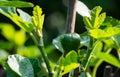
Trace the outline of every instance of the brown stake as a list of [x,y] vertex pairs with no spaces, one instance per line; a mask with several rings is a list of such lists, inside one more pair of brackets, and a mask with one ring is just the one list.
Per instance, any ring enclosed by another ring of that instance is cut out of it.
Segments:
[[76,6],[77,0],[69,0],[68,14],[66,15],[68,15],[67,18],[67,28],[66,33],[74,33],[75,26],[76,14]]

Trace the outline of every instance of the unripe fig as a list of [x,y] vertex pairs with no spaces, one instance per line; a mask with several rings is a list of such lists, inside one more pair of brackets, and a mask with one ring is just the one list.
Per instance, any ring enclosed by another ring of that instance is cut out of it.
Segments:
[[79,48],[80,44],[80,35],[76,33],[72,33],[70,34],[65,34],[61,37],[60,42],[61,40],[61,44],[63,48],[66,52],[69,52],[71,50],[77,50]]

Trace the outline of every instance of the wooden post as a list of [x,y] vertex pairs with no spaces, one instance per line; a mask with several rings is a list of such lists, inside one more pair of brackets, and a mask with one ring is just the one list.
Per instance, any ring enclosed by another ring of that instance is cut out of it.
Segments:
[[67,18],[67,28],[66,33],[74,33],[75,26],[76,14],[76,6],[77,0],[69,0],[68,14],[66,15],[68,15]]

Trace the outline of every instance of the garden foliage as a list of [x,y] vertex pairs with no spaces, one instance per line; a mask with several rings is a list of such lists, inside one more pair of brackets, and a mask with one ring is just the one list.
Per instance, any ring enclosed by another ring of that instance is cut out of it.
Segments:
[[[54,47],[60,51],[62,55],[60,56],[59,57],[58,61],[54,63],[54,62],[50,61],[47,56],[47,51],[45,51],[44,43],[43,38],[44,37],[42,29],[43,29],[44,19],[45,14],[43,14],[42,10],[43,9],[38,6],[34,6],[34,8],[32,3],[25,2],[21,1],[0,1],[0,6],[2,6],[0,9],[0,13],[8,18],[21,28],[22,29],[16,31],[12,25],[4,23],[0,24],[1,34],[9,41],[7,42],[4,41],[0,42],[0,63],[4,68],[7,72],[7,77],[40,77],[44,76],[53,77],[61,77],[67,74],[70,74],[67,76],[71,77],[75,77],[75,69],[79,69],[77,72],[82,74],[77,75],[80,77],[91,77],[89,76],[95,77],[98,66],[104,61],[118,68],[120,68],[120,40],[119,42],[120,34],[120,20],[115,19],[110,16],[106,16],[105,12],[101,13],[102,9],[102,7],[98,6],[94,7],[92,10],[86,9],[90,11],[87,11],[90,16],[80,14],[80,12],[77,12],[83,17],[83,21],[85,25],[86,31],[82,33],[74,33],[64,34],[60,35],[54,39],[53,40],[52,44],[53,43]],[[30,35],[34,42],[34,46],[22,47],[27,39],[26,40],[26,36],[25,32]],[[33,9],[33,15],[30,15],[26,12],[20,9],[17,9],[20,7],[33,7]],[[12,45],[17,45],[18,49],[16,53],[11,55],[6,51],[12,50]],[[49,71],[45,71],[44,75],[40,72],[43,72],[43,68],[41,65],[41,67],[39,66],[43,63],[47,66],[45,67],[44,68]],[[116,49],[117,56],[115,56],[111,54],[110,53],[113,48]],[[44,61],[42,61],[38,59],[32,57],[42,57]],[[90,71],[91,70],[87,70],[92,66],[94,66],[94,69]],[[86,5],[82,3],[85,7],[86,7]],[[8,33],[9,30],[9,35]]]

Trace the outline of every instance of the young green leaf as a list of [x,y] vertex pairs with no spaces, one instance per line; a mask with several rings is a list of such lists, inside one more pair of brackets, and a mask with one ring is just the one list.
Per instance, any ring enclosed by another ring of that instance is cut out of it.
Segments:
[[113,56],[113,55],[102,52],[100,52],[95,56],[98,58],[104,60],[104,61],[113,65],[119,68],[120,68],[120,60]]
[[[16,24],[20,27],[25,30],[25,31],[30,32],[34,29],[34,27],[30,20],[31,20],[31,17],[26,13],[24,11],[20,10],[19,8],[18,13],[19,13],[19,15],[16,13],[17,12],[15,8],[10,8],[8,7],[8,8],[0,8],[0,13],[4,15],[13,21]],[[20,15],[20,16],[19,16]]]
[[63,67],[62,65],[63,69],[62,75],[63,75],[73,70],[79,66],[78,60],[78,56],[76,52],[74,51],[70,51],[66,56],[64,62],[63,63]]
[[104,48],[105,50],[109,48],[116,48],[117,47],[114,41],[116,40],[113,40],[114,36],[111,38],[107,39],[103,39],[104,44],[105,44]]
[[[23,18],[19,16],[18,15],[11,12],[10,11],[11,19],[13,22],[14,22],[23,29],[28,32],[31,32],[34,28],[33,23],[32,25],[31,21],[26,21],[25,19],[21,19]],[[20,15],[25,15],[21,12],[19,12]],[[26,19],[28,17],[26,14]],[[20,14],[21,13],[23,14]]]
[[107,16],[105,19],[105,20],[102,25],[105,26],[109,26],[116,27],[114,26],[119,27],[120,25],[120,20],[114,18],[110,16]]
[[106,14],[104,13],[100,14],[100,13],[102,10],[103,9],[99,6],[96,7],[91,10],[91,22],[93,26],[93,28],[99,28],[100,26],[103,22],[106,16]]
[[91,36],[97,39],[109,38],[110,37],[120,34],[120,28],[112,27],[108,27],[103,30],[101,29],[94,29],[89,31]]
[[7,62],[10,68],[20,76],[23,77],[34,77],[34,73],[33,70],[34,72],[31,62],[30,63],[29,59],[26,58],[18,55],[12,55],[8,56],[8,61]]
[[89,18],[85,16],[86,17],[83,17],[84,24],[85,24],[87,29],[92,29],[93,27],[90,21],[90,18]]
[[44,15],[42,15],[42,10],[39,6],[35,6],[33,9],[33,14],[32,19],[33,23],[37,28],[39,31],[39,35],[42,36],[42,31],[44,19]]
[[106,13],[104,13],[100,14],[100,13],[102,9],[100,6],[96,6],[98,7],[93,8],[90,13],[91,14],[91,18],[87,17],[82,18],[84,19],[84,22],[88,29],[98,29],[104,21],[106,17]]
[[32,3],[23,1],[0,1],[0,6],[3,7],[33,7],[34,5]]

